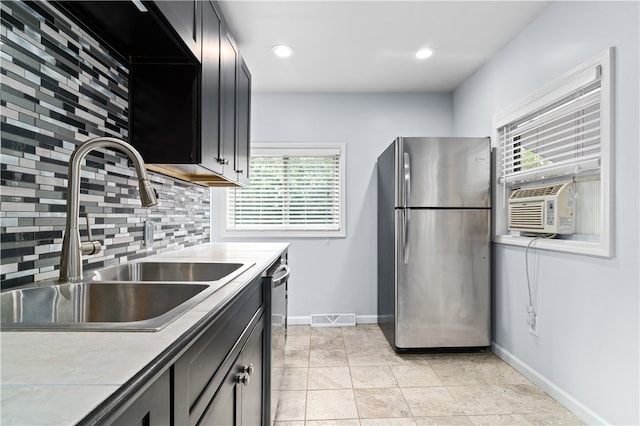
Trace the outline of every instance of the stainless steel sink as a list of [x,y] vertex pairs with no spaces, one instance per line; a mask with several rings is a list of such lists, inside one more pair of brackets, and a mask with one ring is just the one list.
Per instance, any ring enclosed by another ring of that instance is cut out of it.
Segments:
[[141,262],[119,265],[105,268],[92,273],[91,279],[95,281],[111,281],[144,282],[152,281],[157,282],[170,282],[174,281],[189,282],[207,282],[216,281],[222,278],[227,278],[235,276],[247,269],[247,264],[237,263],[197,262]]
[[93,331],[100,330],[111,331],[124,330],[157,331],[175,319],[211,293],[211,286],[204,284],[180,283],[167,284],[153,283],[106,283],[87,282],[62,284],[8,291],[0,294],[0,305],[1,329],[6,330],[86,330]]
[[83,282],[45,285],[35,284],[27,288],[11,290],[0,293],[0,328],[4,331],[10,330],[21,331],[37,330],[46,331],[158,331],[183,314],[241,273],[251,267],[254,263],[141,262],[110,267],[87,273]]

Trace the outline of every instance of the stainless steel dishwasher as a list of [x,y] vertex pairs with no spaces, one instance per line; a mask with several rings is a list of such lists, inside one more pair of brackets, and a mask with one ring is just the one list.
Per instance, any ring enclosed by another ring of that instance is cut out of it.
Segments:
[[270,343],[271,353],[270,378],[269,382],[271,391],[270,398],[270,425],[274,424],[275,417],[282,386],[284,374],[285,360],[285,349],[287,333],[287,317],[288,285],[290,271],[287,262],[287,255],[285,252],[279,260],[275,262],[265,273],[264,277],[266,288],[271,288],[271,322]]

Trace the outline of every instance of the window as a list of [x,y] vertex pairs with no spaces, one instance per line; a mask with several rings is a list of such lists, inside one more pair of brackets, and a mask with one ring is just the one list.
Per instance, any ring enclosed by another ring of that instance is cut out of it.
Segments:
[[345,225],[344,144],[298,144],[288,143],[276,144],[254,143],[252,147],[249,173],[251,185],[246,188],[231,188],[227,189],[223,215],[226,219],[223,234],[228,236],[239,235],[289,237],[295,236],[316,237],[345,237]]
[[610,197],[612,186],[611,170],[612,134],[612,66],[613,48],[606,51],[504,110],[494,116],[495,141],[497,145],[496,230],[495,242],[527,246],[531,238],[507,230],[507,199],[514,190],[574,181],[577,195],[575,210],[576,234],[551,240],[541,240],[536,243],[538,248],[605,256],[611,256],[611,231]]
[[515,122],[510,123],[498,129],[500,150],[500,179],[509,183],[544,180],[554,176],[576,175],[600,169],[600,117],[601,81],[598,79],[592,83],[579,89],[555,103]]

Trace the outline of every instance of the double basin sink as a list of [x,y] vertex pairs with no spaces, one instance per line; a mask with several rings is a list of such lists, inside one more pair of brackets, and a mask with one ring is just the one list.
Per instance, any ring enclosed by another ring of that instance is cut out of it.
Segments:
[[1,330],[29,331],[158,331],[186,312],[224,285],[251,267],[253,263],[183,262],[141,262],[113,266],[87,273],[84,280],[80,282],[45,285],[12,290],[0,293]]

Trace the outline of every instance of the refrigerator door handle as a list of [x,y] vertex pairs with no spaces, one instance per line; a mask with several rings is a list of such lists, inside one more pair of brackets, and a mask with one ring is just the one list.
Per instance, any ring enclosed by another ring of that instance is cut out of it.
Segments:
[[403,222],[402,235],[403,258],[403,262],[405,265],[409,263],[409,257],[410,253],[409,246],[409,235],[410,213],[410,209],[402,209]]
[[403,207],[407,208],[406,207],[410,205],[411,187],[411,179],[410,160],[410,156],[408,152],[403,153],[404,185],[403,184],[404,192],[404,200]]

